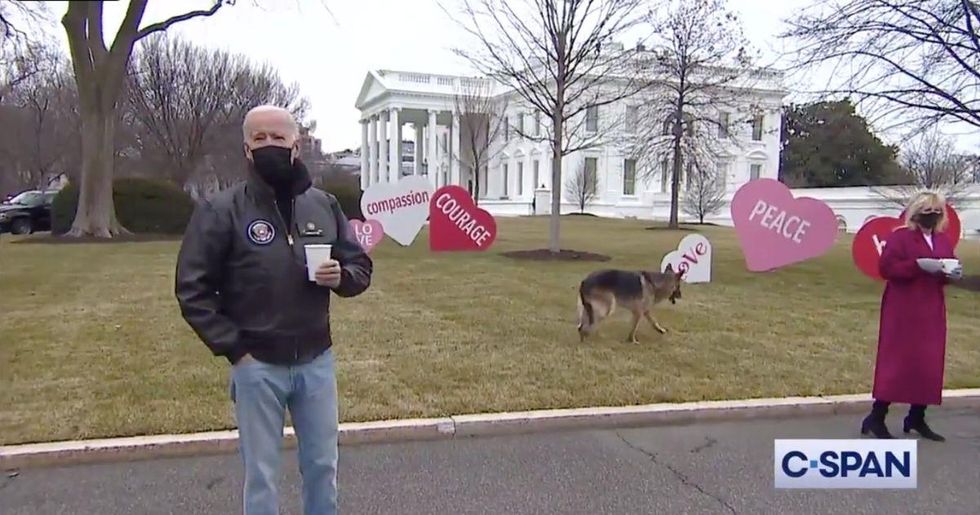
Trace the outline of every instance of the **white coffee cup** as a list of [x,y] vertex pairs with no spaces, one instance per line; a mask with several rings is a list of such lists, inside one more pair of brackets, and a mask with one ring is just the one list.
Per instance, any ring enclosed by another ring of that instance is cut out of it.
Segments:
[[331,259],[331,255],[332,245],[328,244],[310,244],[305,246],[306,259],[307,263],[308,277],[310,281],[315,282],[315,274],[318,268]]
[[959,259],[948,258],[940,260],[944,274],[952,274],[955,270],[961,266]]

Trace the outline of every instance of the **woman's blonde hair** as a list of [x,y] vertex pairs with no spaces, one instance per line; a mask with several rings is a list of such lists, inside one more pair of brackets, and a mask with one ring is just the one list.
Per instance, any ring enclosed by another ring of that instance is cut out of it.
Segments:
[[906,226],[910,229],[916,229],[920,226],[913,219],[924,210],[927,208],[932,208],[939,209],[941,214],[938,222],[934,230],[942,232],[947,228],[948,221],[945,198],[939,193],[931,191],[924,191],[916,194],[909,203],[906,209]]

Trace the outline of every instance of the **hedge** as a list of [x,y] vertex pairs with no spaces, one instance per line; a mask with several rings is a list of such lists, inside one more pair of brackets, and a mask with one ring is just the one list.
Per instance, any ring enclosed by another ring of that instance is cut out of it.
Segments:
[[321,189],[335,196],[340,204],[343,211],[348,219],[364,219],[360,206],[362,192],[359,183],[354,181],[336,181],[322,180],[318,186]]
[[[122,225],[131,232],[139,234],[183,234],[193,212],[195,204],[191,196],[170,182],[143,178],[118,178],[113,182],[113,196],[117,218]],[[78,190],[73,183],[69,183],[57,195],[52,206],[52,234],[64,234],[71,228],[77,208]]]

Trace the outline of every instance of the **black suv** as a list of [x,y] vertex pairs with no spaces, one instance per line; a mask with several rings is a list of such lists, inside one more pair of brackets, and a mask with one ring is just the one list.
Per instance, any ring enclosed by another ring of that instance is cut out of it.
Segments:
[[51,230],[51,205],[58,191],[54,190],[43,191],[38,190],[25,191],[10,199],[0,204],[0,233],[9,232],[16,234],[30,234],[34,232]]

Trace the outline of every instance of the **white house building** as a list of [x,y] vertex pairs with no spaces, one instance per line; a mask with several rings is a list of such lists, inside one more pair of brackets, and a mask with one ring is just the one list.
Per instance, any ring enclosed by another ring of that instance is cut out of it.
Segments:
[[[378,182],[392,182],[409,173],[427,176],[435,188],[448,184],[459,185],[473,192],[479,173],[479,205],[496,216],[513,216],[551,213],[551,152],[548,144],[514,136],[515,131],[505,129],[491,145],[490,160],[482,170],[473,170],[452,156],[469,156],[466,141],[470,140],[455,105],[458,93],[477,82],[485,85],[492,96],[507,100],[506,126],[534,135],[545,118],[515,100],[514,93],[476,78],[377,69],[367,73],[355,105],[360,110],[362,142],[360,155],[361,185],[363,190]],[[717,167],[724,171],[718,179],[724,182],[725,203],[705,220],[731,226],[729,202],[737,189],[750,180],[762,177],[779,178],[781,109],[786,92],[781,86],[779,74],[757,71],[751,77],[751,85],[735,90],[737,114],[718,109],[718,117],[750,121],[731,125],[731,135],[717,157]],[[637,162],[627,153],[630,131],[628,122],[598,145],[563,157],[563,182],[567,182],[580,166],[595,174],[598,189],[585,211],[601,216],[665,220],[669,216],[670,200],[669,166],[666,162],[648,174],[637,174]],[[854,232],[872,216],[897,215],[898,210],[866,187],[793,190],[795,196],[810,196],[826,201],[837,214],[842,231]],[[980,236],[980,188],[966,196],[959,207],[966,237]],[[631,110],[649,99],[639,96],[588,111],[586,118],[630,120]],[[562,184],[562,213],[579,211],[578,202],[567,195]],[[587,120],[578,126],[588,129],[595,121]],[[413,142],[412,151],[408,151],[404,142]],[[694,219],[681,211],[681,219]],[[687,185],[682,182],[681,197]]]
[[[473,170],[452,156],[469,156],[469,149],[461,148],[469,139],[456,108],[456,94],[481,79],[400,71],[378,70],[367,73],[355,105],[361,112],[362,149],[361,156],[361,184],[363,190],[377,182],[389,182],[399,179],[398,157],[403,153],[400,143],[407,132],[414,133],[414,163],[401,172],[427,175],[436,188],[451,183],[473,191],[476,173],[480,173],[478,198],[481,206],[497,216],[543,214],[550,211],[551,153],[548,143],[517,137],[508,127],[532,134],[541,130],[542,117],[515,100],[515,94],[495,84],[484,89],[507,104],[505,127],[491,145],[489,164],[480,171]],[[669,215],[670,183],[660,169],[647,174],[638,174],[637,161],[625,152],[630,129],[626,125],[610,134],[600,144],[565,156],[563,160],[563,183],[582,165],[595,175],[598,189],[585,210],[602,216],[650,218],[661,218]],[[728,199],[749,178],[778,176],[780,137],[780,110],[785,92],[779,87],[779,75],[759,72],[761,78],[744,91],[745,104],[761,109],[751,122],[732,126],[737,144],[729,145],[719,158]],[[629,111],[646,100],[639,96],[588,110],[588,116],[600,119],[630,119]],[[576,199],[566,197],[564,183],[562,212],[578,211]],[[714,218],[726,219],[728,209],[722,207]],[[580,126],[588,131],[591,122]],[[719,113],[732,118],[735,113]]]

